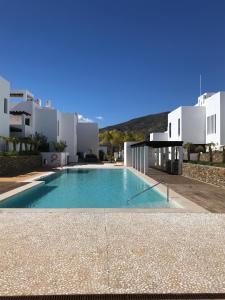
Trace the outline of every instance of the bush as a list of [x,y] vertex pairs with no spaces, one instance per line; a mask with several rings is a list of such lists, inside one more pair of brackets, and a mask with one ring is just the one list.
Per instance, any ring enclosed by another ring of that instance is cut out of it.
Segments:
[[86,162],[98,162],[98,159],[96,155],[94,154],[86,154],[85,159]]
[[64,152],[65,148],[66,150],[67,145],[65,141],[61,141],[59,142],[53,142],[52,144],[54,148],[55,151],[58,152]]

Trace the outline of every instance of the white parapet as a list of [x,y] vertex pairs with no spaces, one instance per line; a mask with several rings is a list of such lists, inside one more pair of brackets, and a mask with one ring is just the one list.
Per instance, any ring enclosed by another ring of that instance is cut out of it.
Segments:
[[41,152],[42,160],[43,165],[48,166],[57,167],[61,167],[67,165],[68,161],[68,159],[69,153],[65,152]]

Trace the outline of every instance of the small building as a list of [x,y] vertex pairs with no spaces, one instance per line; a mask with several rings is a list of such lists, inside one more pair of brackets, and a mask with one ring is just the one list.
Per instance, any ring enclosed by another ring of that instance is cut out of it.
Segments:
[[144,141],[139,143],[133,142],[124,142],[124,165],[128,167],[132,167],[141,172],[147,174],[149,168],[154,168],[162,170],[167,172],[171,174],[181,175],[182,173],[183,154],[182,141]]

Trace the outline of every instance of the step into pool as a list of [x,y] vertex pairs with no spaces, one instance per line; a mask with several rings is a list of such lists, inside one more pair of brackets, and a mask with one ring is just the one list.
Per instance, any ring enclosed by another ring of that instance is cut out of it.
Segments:
[[147,183],[128,169],[68,169],[49,176],[44,179],[44,184],[23,192],[6,200],[0,204],[0,208],[167,208],[174,207],[166,198],[163,194],[157,192],[154,188],[143,193],[132,199],[132,197],[149,187]]

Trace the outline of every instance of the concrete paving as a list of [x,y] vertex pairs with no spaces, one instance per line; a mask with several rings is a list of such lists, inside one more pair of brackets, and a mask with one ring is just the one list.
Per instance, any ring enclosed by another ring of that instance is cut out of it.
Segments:
[[121,293],[220,293],[225,292],[225,214],[195,213],[186,214],[176,213],[155,213],[107,212],[98,213],[94,210],[83,212],[77,211],[51,212],[31,209],[27,212],[20,210],[6,211],[0,210],[0,295],[80,294]]

